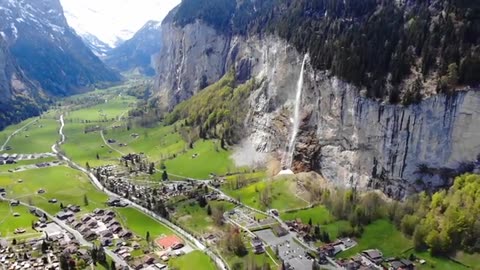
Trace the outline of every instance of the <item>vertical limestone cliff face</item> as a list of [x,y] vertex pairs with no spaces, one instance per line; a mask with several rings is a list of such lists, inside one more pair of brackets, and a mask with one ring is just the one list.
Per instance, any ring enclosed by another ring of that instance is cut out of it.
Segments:
[[[466,162],[475,161],[480,151],[480,92],[474,90],[464,91],[450,97],[436,96],[412,106],[387,105],[362,97],[359,89],[334,77],[323,71],[313,70],[307,60],[301,104],[301,123],[294,153],[293,170],[298,171],[315,170],[337,185],[377,188],[393,196],[402,196],[406,193],[446,184],[444,176]],[[161,95],[170,107],[194,95],[205,85],[216,81],[231,68],[235,68],[237,80],[244,81],[255,77],[262,85],[251,94],[249,112],[244,124],[249,133],[242,145],[259,153],[271,153],[279,159],[285,154],[291,130],[296,85],[304,55],[282,40],[273,36],[262,37],[226,36],[218,33],[207,25],[198,22],[180,28],[170,24],[163,24],[165,46],[158,60],[157,72],[157,87]],[[254,161],[254,153],[249,153]]]

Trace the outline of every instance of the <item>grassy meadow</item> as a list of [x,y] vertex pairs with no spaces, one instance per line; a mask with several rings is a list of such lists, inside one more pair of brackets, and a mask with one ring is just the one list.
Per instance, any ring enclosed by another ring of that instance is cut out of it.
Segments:
[[[16,173],[4,173],[0,174],[0,186],[7,188],[7,196],[36,206],[51,214],[55,214],[60,211],[60,202],[65,206],[69,204],[75,204],[81,206],[83,212],[89,212],[97,208],[105,207],[105,203],[108,198],[105,194],[95,189],[86,176],[80,172],[64,166],[53,167],[24,171]],[[51,199],[56,199],[59,201],[54,204],[47,202]],[[88,201],[88,205],[85,205],[84,200],[86,194]],[[42,195],[37,192],[41,189],[46,190]],[[20,179],[24,181],[19,182]]]

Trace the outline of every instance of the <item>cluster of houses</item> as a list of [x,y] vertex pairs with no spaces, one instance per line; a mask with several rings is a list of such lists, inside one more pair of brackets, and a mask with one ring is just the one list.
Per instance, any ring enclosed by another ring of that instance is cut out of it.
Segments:
[[414,270],[415,266],[413,262],[407,259],[401,258],[385,258],[382,252],[377,249],[371,249],[365,250],[348,259],[334,259],[337,254],[341,252],[350,249],[358,244],[351,238],[343,238],[337,240],[334,242],[318,248],[319,262],[323,264],[328,263],[327,258],[335,261],[341,268],[348,270],[373,270],[377,269],[381,270],[385,269],[392,270]]
[[0,165],[11,164],[15,164],[17,162],[19,154],[9,154],[5,153],[0,156]]
[[379,269],[380,270],[386,269],[393,270],[414,270],[415,266],[413,262],[407,259],[391,258],[384,258],[382,252],[376,249],[368,249],[370,250],[365,250],[349,259],[345,259],[337,260],[337,263],[345,269],[350,270],[372,269],[373,270]]
[[1,155],[0,156],[0,165],[10,164],[14,164],[21,160],[30,160],[44,158],[52,157],[56,156],[52,153],[32,154],[13,154],[5,153]]
[[[54,234],[16,243],[0,239],[0,269],[16,270],[27,269],[41,270],[48,269],[60,270],[60,257],[64,255],[72,259],[82,259],[86,262],[91,260],[90,256],[87,250],[81,248],[79,244],[72,235],[67,232],[60,229]],[[37,227],[41,222],[40,221],[36,223]],[[50,226],[52,222],[45,225]]]
[[[128,198],[132,201],[147,208],[151,209],[151,205],[156,201],[166,201],[177,196],[184,196],[189,197],[195,194],[198,189],[203,188],[204,184],[195,181],[191,181],[168,183],[170,182],[150,184],[142,182],[133,182],[129,180],[136,176],[127,172],[125,167],[112,165],[102,167],[96,168],[97,176],[98,178],[107,189],[121,196]],[[122,158],[128,161],[139,159],[138,155],[130,154]],[[217,199],[219,195],[211,193],[207,199]]]
[[133,238],[133,233],[123,228],[119,222],[115,218],[116,214],[111,210],[97,209],[91,214],[86,214],[79,219],[75,219],[74,216],[67,218],[67,223],[73,228],[82,234],[83,237],[88,241],[99,239],[102,246],[113,246],[113,239],[120,239],[127,240]]

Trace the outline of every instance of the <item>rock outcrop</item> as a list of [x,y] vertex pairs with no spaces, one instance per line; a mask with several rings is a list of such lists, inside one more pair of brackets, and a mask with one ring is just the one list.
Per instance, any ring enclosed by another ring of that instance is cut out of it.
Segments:
[[[408,192],[444,185],[447,178],[442,173],[457,169],[461,164],[475,161],[480,151],[480,92],[475,89],[466,89],[451,96],[438,95],[427,99],[418,104],[409,106],[382,104],[362,96],[362,90],[322,71],[315,70],[307,63],[301,109],[302,121],[297,140],[293,166],[296,171],[314,170],[320,173],[328,180],[339,185],[381,189],[389,195],[401,197]],[[288,143],[295,90],[303,57],[295,48],[276,36],[231,36],[221,33],[200,21],[181,27],[168,22],[163,25],[164,48],[158,61],[156,86],[160,95],[168,100],[165,106],[172,106],[190,97],[202,89],[204,85],[214,82],[223,76],[227,70],[234,68],[239,81],[254,77],[264,82],[250,97],[250,109],[245,124],[249,134],[243,145],[253,146],[257,152],[272,153],[281,158]]]

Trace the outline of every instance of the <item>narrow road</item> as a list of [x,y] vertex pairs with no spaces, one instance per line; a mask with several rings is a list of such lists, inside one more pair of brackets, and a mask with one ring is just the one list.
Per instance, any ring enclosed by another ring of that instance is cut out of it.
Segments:
[[124,156],[126,155],[122,152],[111,146],[111,144],[107,142],[107,141],[104,136],[103,130],[101,130],[100,133],[102,139],[105,145],[111,149],[112,150],[118,153],[123,156]]
[[61,128],[60,126],[59,133],[61,137],[61,141],[57,143],[52,146],[52,151],[59,156],[59,158],[66,161],[69,165],[71,167],[82,172],[87,175],[92,183],[95,187],[111,197],[118,198],[129,202],[130,206],[148,215],[169,228],[176,232],[184,238],[188,240],[196,246],[200,250],[206,253],[217,265],[221,270],[225,270],[229,269],[225,261],[210,250],[206,246],[193,236],[181,228],[174,224],[151,211],[106,189],[95,176],[94,174],[82,167],[77,164],[70,159],[64,154],[60,151],[59,146],[65,142],[65,136],[63,132],[65,124],[63,115],[61,115],[60,120]]
[[[100,134],[105,145],[111,149],[111,150],[115,151],[121,155],[124,156],[126,155],[122,152],[111,146],[111,144],[109,144],[105,138],[103,130],[103,128],[100,132]],[[125,112],[121,114],[118,118],[118,120],[113,123],[110,127],[112,127],[115,123],[119,122],[119,120],[123,118],[123,116],[129,111],[125,111]]]
[[11,134],[8,136],[6,140],[0,148],[0,152],[5,150],[5,148],[11,139],[11,138],[24,129],[38,120],[39,119],[35,119],[30,122],[16,130]]

